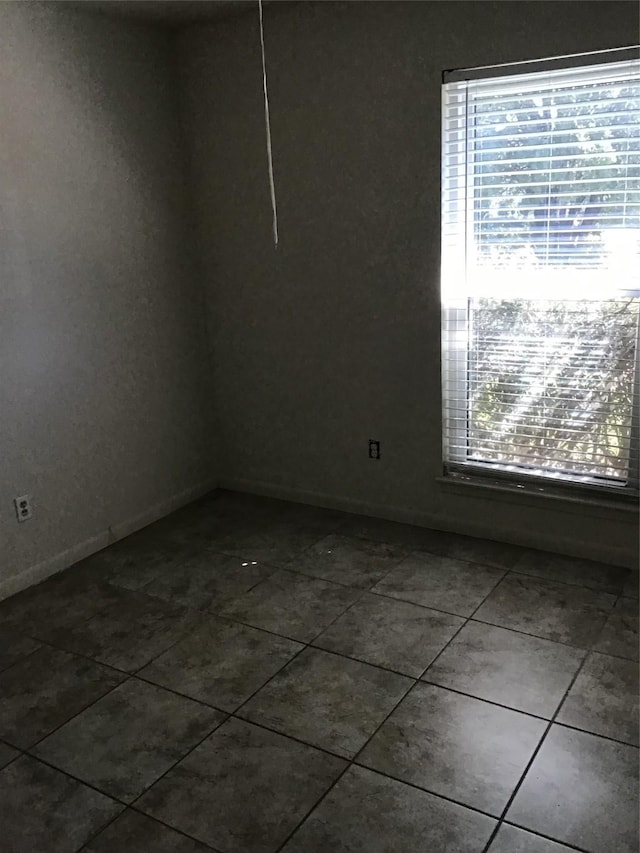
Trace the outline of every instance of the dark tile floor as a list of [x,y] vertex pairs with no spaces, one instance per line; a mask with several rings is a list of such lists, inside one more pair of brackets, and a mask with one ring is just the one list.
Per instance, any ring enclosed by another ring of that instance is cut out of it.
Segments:
[[636,853],[638,844],[638,574],[615,567],[299,505],[218,492],[0,605],[0,853],[308,853],[568,853]]

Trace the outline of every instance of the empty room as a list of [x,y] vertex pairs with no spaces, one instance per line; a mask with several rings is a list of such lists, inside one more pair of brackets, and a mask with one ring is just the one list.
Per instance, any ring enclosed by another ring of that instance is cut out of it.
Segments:
[[640,439],[640,19],[636,0],[425,0],[386,2],[315,0],[5,0],[0,3],[0,853],[638,853],[639,839],[638,615]]

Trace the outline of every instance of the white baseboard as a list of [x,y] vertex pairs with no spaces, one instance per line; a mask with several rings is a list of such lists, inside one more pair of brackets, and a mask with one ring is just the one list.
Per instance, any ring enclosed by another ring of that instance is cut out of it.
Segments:
[[172,496],[166,500],[154,505],[137,516],[114,525],[109,528],[113,534],[111,541],[117,541],[139,530],[194,501],[217,488],[217,483],[206,481]]
[[217,484],[210,482],[203,482],[154,505],[136,516],[113,525],[95,535],[0,582],[0,601],[18,592],[42,581],[79,561],[88,557],[115,542],[143,528],[195,500],[216,488]]
[[431,526],[432,516],[425,513],[413,512],[403,508],[377,504],[357,499],[311,491],[269,482],[239,478],[222,478],[218,484],[218,488],[313,505],[318,507],[371,516],[387,520],[411,523],[420,526]]
[[73,564],[108,546],[111,542],[108,529],[98,534],[24,570],[0,582],[0,601],[20,591],[40,582]]
[[454,519],[439,515],[412,510],[408,508],[384,505],[346,497],[311,491],[263,481],[240,478],[222,478],[218,484],[220,488],[313,505],[319,507],[366,515],[382,519],[503,542],[539,550],[544,550],[560,554],[593,560],[638,570],[637,557],[626,549],[606,542],[584,543],[573,538],[554,535],[538,529],[517,529],[496,527],[489,530],[487,526],[467,518]]
[[113,525],[89,538],[0,582],[0,601],[39,582],[154,522],[204,495],[217,487],[301,503],[456,533],[508,542],[512,544],[610,563],[637,569],[637,560],[627,550],[604,542],[597,545],[579,542],[572,538],[553,536],[538,530],[487,530],[485,526],[468,519],[451,520],[437,515],[335,495],[317,492],[263,481],[239,478],[226,478],[217,483],[205,482],[177,494],[153,506],[136,516]]

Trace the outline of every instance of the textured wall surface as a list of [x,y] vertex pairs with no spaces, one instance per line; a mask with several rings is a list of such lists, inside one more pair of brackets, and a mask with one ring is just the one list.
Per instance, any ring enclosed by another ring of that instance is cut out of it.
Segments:
[[[437,481],[441,471],[439,262],[440,88],[442,70],[631,45],[637,37],[637,5],[632,2],[516,2],[324,3],[270,7],[264,17],[281,244],[275,252],[271,239],[257,14],[185,31],[178,49],[189,103],[190,133],[212,333],[223,483],[401,517],[421,519],[463,531],[632,563],[637,542],[637,513],[557,501],[447,488]],[[374,463],[367,458],[367,439],[382,441],[382,460]]]
[[[207,372],[201,292],[190,258],[190,239],[171,38],[141,26],[59,8],[56,4],[0,3],[0,597],[47,572],[106,542],[108,528],[123,530],[211,480],[210,433],[205,426],[204,391]],[[18,526],[11,503],[13,495],[31,494],[35,517]]]

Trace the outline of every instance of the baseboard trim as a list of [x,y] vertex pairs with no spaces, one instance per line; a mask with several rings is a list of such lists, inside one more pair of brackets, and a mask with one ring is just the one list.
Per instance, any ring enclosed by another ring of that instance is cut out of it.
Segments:
[[401,507],[384,505],[346,497],[296,488],[290,486],[245,478],[221,478],[218,484],[219,488],[308,504],[324,508],[371,516],[382,519],[492,540],[555,553],[603,562],[638,570],[637,556],[623,548],[606,543],[583,543],[569,537],[554,536],[539,530],[518,530],[515,535],[512,529],[494,529],[488,532],[487,527],[470,519],[455,519]]
[[376,504],[358,499],[307,490],[263,481],[240,478],[222,478],[217,486],[222,489],[252,494],[300,503],[304,503],[323,508],[377,517],[385,520],[396,521],[432,528],[435,517],[423,512],[416,512],[400,507]]
[[133,517],[109,526],[104,530],[85,540],[0,582],[0,601],[35,584],[39,583],[79,561],[88,557],[119,540],[141,529],[210,492],[217,487],[217,483],[207,481],[185,490],[155,504],[143,512]]

